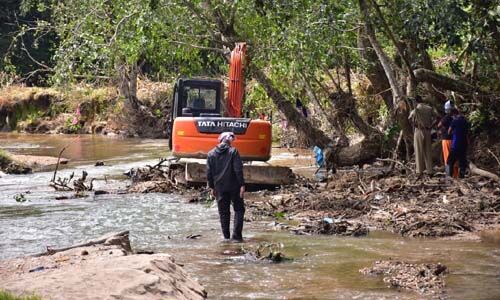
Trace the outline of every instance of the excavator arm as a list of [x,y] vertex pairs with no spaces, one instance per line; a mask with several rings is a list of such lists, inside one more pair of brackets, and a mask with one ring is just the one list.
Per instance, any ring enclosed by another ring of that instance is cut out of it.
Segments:
[[236,46],[231,53],[230,63],[229,78],[228,91],[227,108],[229,117],[241,118],[242,114],[242,109],[244,93],[244,74],[246,47],[246,43],[237,43]]

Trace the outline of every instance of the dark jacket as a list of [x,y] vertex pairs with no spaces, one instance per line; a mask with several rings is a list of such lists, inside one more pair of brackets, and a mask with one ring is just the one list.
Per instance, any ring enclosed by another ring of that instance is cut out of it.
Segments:
[[210,188],[214,188],[218,193],[238,191],[244,184],[243,171],[243,165],[239,154],[236,148],[230,146],[224,143],[218,145],[208,153],[207,164],[207,169],[206,169],[208,184]]
[[449,132],[449,129],[451,125],[453,118],[450,114],[446,114],[441,120],[439,124],[439,130],[441,139],[446,140],[452,140],[452,136]]
[[463,115],[459,115],[454,117],[451,123],[449,131],[452,135],[452,145],[451,150],[464,150],[467,146],[467,137],[469,129],[469,124],[466,119]]

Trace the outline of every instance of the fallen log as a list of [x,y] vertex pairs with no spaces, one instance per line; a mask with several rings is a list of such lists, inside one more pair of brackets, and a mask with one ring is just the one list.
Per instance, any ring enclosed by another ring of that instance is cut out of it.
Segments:
[[381,152],[381,143],[378,137],[374,137],[368,138],[368,137],[357,143],[347,147],[343,147],[338,150],[335,161],[335,165],[340,167],[345,166],[362,165],[366,163],[370,163],[380,156]]
[[430,70],[423,68],[418,69],[414,70],[414,74],[418,82],[426,82],[434,85],[441,88],[462,93],[469,94],[473,92],[479,93],[481,95],[488,95],[488,93],[480,88],[470,84],[467,82],[442,75]]
[[489,178],[498,182],[500,182],[500,177],[497,175],[493,173],[479,168],[474,164],[471,161],[469,164],[469,168],[471,172],[472,173],[481,176]]
[[47,250],[48,251],[32,255],[32,257],[37,257],[49,255],[52,255],[58,252],[61,252],[76,248],[92,246],[100,244],[116,244],[117,241],[122,245],[124,249],[131,252],[130,242],[128,237],[129,235],[129,230],[120,232],[108,234],[96,239],[87,241],[87,242],[74,245],[67,247],[52,249],[54,248],[47,247]]

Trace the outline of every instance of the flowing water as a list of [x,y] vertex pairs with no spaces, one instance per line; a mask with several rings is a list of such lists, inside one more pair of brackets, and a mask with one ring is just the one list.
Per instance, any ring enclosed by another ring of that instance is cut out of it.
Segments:
[[[375,260],[392,258],[416,262],[441,262],[448,266],[451,272],[446,278],[448,296],[453,299],[500,299],[500,245],[481,242],[428,239],[408,239],[381,232],[374,232],[363,238],[348,238],[325,236],[299,236],[273,231],[264,223],[246,223],[245,234],[252,244],[260,241],[283,243],[285,254],[295,259],[279,264],[246,261],[229,250],[236,250],[240,245],[220,243],[219,227],[216,208],[197,204],[186,204],[181,196],[169,194],[110,194],[70,200],[54,200],[60,193],[47,186],[53,172],[42,172],[29,175],[0,177],[0,259],[9,258],[44,251],[45,246],[62,247],[93,238],[111,231],[130,230],[133,248],[168,252],[205,286],[211,299],[395,299],[422,299],[415,293],[386,288],[380,277],[366,277],[357,270],[371,265]],[[157,157],[167,155],[166,142],[157,140],[127,139],[92,136],[33,136],[0,134],[0,147],[15,153],[56,156],[62,147],[69,145],[63,156],[72,160],[59,174],[63,176],[86,169],[90,176],[97,179],[95,183],[98,189],[122,189],[128,182],[120,175],[131,168],[155,163]],[[294,164],[298,157],[281,152],[281,157]],[[13,197],[22,192],[28,201],[18,204]],[[92,167],[96,160],[104,160],[106,167]],[[200,239],[185,239],[190,234],[201,234]]]

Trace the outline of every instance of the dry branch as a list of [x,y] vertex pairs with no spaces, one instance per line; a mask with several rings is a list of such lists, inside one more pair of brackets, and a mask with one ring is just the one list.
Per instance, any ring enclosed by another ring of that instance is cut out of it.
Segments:
[[58,248],[53,249],[47,246],[47,251],[45,252],[32,255],[33,257],[37,257],[49,255],[52,255],[56,253],[65,251],[76,248],[85,247],[91,246],[99,244],[104,244],[109,240],[115,238],[127,238],[128,240],[129,230],[125,231],[109,234],[97,239],[91,240],[87,242],[74,245],[68,247]]
[[489,178],[498,182],[499,180],[500,182],[500,177],[497,175],[491,172],[481,169],[476,166],[471,162],[470,161],[469,166],[471,173],[481,176]]
[[54,172],[51,182],[55,182],[56,178],[56,176],[60,162],[61,157],[62,153],[66,150],[67,146],[66,146],[62,148],[58,156],[58,158],[55,170],[54,171]]

